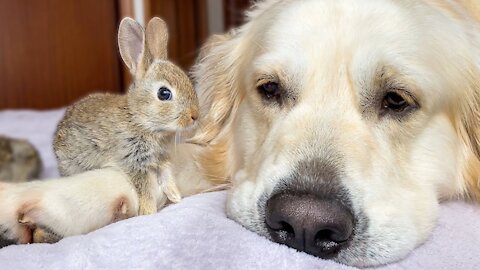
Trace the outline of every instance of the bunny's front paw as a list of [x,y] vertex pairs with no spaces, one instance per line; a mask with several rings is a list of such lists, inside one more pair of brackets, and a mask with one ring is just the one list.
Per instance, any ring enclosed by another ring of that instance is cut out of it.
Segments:
[[139,215],[148,215],[153,214],[157,212],[157,205],[155,200],[150,197],[144,196],[140,196],[139,201]]
[[173,203],[179,203],[182,199],[182,198],[181,194],[176,184],[172,179],[168,179],[165,184],[163,190],[164,188],[164,192],[168,199]]

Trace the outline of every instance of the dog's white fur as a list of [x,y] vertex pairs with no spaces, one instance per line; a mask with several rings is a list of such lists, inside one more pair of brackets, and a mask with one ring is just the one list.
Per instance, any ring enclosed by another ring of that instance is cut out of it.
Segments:
[[[361,266],[377,265],[400,259],[427,238],[435,223],[439,200],[453,198],[480,198],[479,126],[480,86],[480,8],[477,0],[450,1],[444,0],[260,0],[249,14],[249,22],[229,34],[214,37],[207,43],[194,70],[195,81],[203,109],[201,127],[192,139],[198,145],[186,144],[177,146],[174,164],[179,187],[184,195],[194,194],[204,189],[228,183],[233,184],[228,201],[228,215],[249,229],[268,237],[260,205],[294,171],[297,163],[306,160],[337,160],[342,170],[341,185],[348,190],[355,213],[361,213],[369,220],[366,230],[354,238],[351,247],[341,251],[336,260],[350,265]],[[0,222],[13,228],[25,225],[17,223],[19,209],[30,199],[38,198],[44,202],[33,222],[54,230],[58,226],[65,235],[83,232],[111,222],[99,218],[110,213],[109,205],[119,196],[125,196],[134,208],[137,199],[127,184],[126,177],[111,168],[72,177],[63,184],[34,183],[17,186],[0,184],[0,204],[17,207],[0,208]],[[411,93],[418,101],[420,107],[401,119],[389,116],[379,116],[376,106],[367,102],[386,89],[379,89],[377,81],[383,79]],[[266,104],[256,90],[257,81],[273,77],[292,93],[284,105]],[[93,213],[89,216],[92,224],[83,224],[84,229],[70,228],[82,225],[67,222],[57,200],[70,193],[75,202],[65,201],[78,216],[89,207],[94,207],[98,217]],[[23,192],[40,191],[31,197]],[[46,190],[51,190],[47,199],[43,199]]]
[[[259,2],[249,15],[250,21],[235,32],[212,41],[206,48],[207,52],[197,65],[194,73],[207,116],[202,129],[193,140],[208,145],[198,159],[205,175],[215,182],[231,176],[234,185],[228,201],[228,215],[246,227],[269,238],[264,219],[264,202],[278,186],[291,184],[285,181],[296,169],[298,163],[307,160],[335,160],[343,174],[341,183],[349,192],[355,213],[363,213],[369,221],[366,231],[355,236],[350,247],[341,251],[336,260],[350,265],[363,266],[376,265],[400,259],[427,238],[435,223],[439,200],[462,197],[479,199],[478,157],[480,74],[479,3],[474,1],[411,0],[308,0],[300,1],[278,0]],[[387,89],[378,85],[379,78],[414,95],[421,107],[402,119],[379,115],[380,102],[370,102]],[[283,105],[264,103],[256,88],[264,78],[272,78],[289,91],[290,96]],[[330,179],[317,179],[324,182]]]

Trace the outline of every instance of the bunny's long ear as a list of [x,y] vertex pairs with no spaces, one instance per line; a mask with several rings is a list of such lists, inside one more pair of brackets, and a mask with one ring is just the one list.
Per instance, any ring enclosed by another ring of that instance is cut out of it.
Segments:
[[139,69],[139,65],[140,66],[144,60],[145,38],[144,30],[140,24],[134,20],[126,16],[121,22],[119,27],[118,36],[118,44],[121,56],[124,62],[129,69],[131,73],[135,75]]
[[168,29],[166,23],[161,19],[157,17],[153,17],[149,22],[146,29],[146,41],[147,47],[151,55],[154,59],[165,60],[167,59]]

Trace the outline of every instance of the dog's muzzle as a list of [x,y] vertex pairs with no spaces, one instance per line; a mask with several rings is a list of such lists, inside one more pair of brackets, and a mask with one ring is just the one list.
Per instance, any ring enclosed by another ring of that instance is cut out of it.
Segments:
[[334,258],[342,250],[349,246],[356,231],[356,216],[353,212],[349,194],[340,181],[344,176],[335,163],[317,159],[313,160],[300,162],[291,175],[281,181],[267,200],[264,208],[266,228],[273,241],[277,242],[318,257],[326,259]]

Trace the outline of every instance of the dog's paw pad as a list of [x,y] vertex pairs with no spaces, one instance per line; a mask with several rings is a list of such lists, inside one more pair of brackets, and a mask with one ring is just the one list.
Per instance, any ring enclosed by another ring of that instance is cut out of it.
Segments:
[[40,200],[36,199],[31,199],[20,206],[17,211],[18,233],[18,244],[35,243],[51,243],[56,242],[62,238],[62,237],[54,232],[54,231],[43,225],[41,221],[45,214],[40,204]]
[[43,227],[36,227],[33,231],[33,242],[36,243],[55,243],[61,240],[63,237],[52,230],[48,228]]
[[131,212],[131,206],[128,198],[126,195],[122,195],[117,198],[113,203],[113,208],[112,206],[113,212],[112,221],[115,222],[121,220],[126,219],[132,216],[134,216],[128,212]]
[[17,213],[17,220],[19,224],[30,227],[35,223],[34,221],[41,209],[39,204],[39,200],[34,199],[28,201],[24,203],[18,208]]

